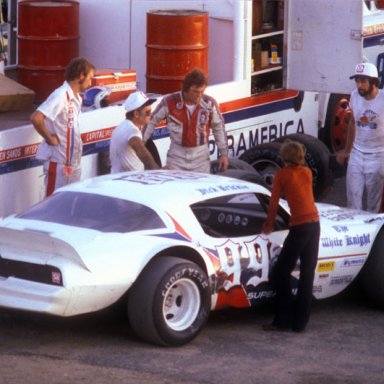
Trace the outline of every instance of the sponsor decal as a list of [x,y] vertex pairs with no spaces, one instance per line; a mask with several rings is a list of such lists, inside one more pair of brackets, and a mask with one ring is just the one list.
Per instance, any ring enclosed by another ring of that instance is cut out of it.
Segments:
[[322,286],[320,285],[314,285],[313,288],[312,292],[315,293],[321,293],[322,291]]
[[359,211],[355,210],[355,211],[350,210],[347,212],[340,213],[340,209],[335,209],[333,210],[329,210],[324,212],[320,212],[320,216],[329,220],[336,221],[338,221],[353,220],[356,214],[361,214],[361,211]]
[[347,258],[343,260],[340,266],[343,267],[361,267],[364,263],[366,259],[365,257],[359,257],[357,258]]
[[366,26],[364,26],[363,31],[363,36],[366,36],[379,34],[384,33],[384,23],[378,23],[378,24]]
[[335,265],[335,261],[328,261],[324,262],[319,262],[317,270],[319,272],[325,272],[334,271]]
[[93,131],[86,133],[81,134],[82,141],[84,145],[87,144],[94,143],[100,141],[106,140],[110,140],[113,131],[115,127],[109,127],[111,128],[107,128]]
[[[297,121],[290,120],[284,123],[272,124],[267,126],[257,127],[247,132],[243,131],[237,136],[230,134],[227,135],[229,157],[237,157],[246,150],[260,144],[271,142],[290,133],[304,133],[304,125],[301,118]],[[216,149],[215,141],[212,138],[209,142],[210,154],[215,153]]]
[[167,173],[167,171],[156,171],[156,172],[136,174],[137,173],[127,174],[116,179],[125,181],[134,182],[146,185],[157,185],[176,180],[196,180],[205,178],[210,176],[209,175],[205,176],[204,174],[195,173],[191,172],[180,172],[174,171],[171,173]]
[[322,246],[327,248],[342,247],[343,245],[343,240],[338,238],[334,238],[324,237],[325,238],[321,238],[321,244]]
[[337,276],[332,278],[330,282],[330,285],[346,285],[352,282],[353,278],[354,277],[350,275],[347,275],[343,276]]
[[357,245],[361,247],[366,245],[370,244],[371,240],[370,239],[370,233],[366,234],[351,236],[346,235],[345,238],[346,242],[346,246],[348,246]]
[[327,279],[329,276],[329,274],[319,274],[318,277],[320,279]]
[[331,227],[337,232],[342,233],[348,232],[348,230],[349,230],[347,226],[343,225],[336,225],[334,226]]
[[117,92],[129,90],[136,90],[136,82],[123,82],[125,83],[107,84],[106,83],[105,88],[111,92]]
[[277,294],[272,290],[257,290],[253,292],[248,292],[247,296],[248,300],[258,300],[258,301],[267,299],[271,299]]
[[215,193],[222,191],[232,191],[247,190],[250,188],[246,185],[220,185],[218,186],[206,188],[200,188],[196,190],[201,193],[202,197],[208,194]]
[[39,142],[34,144],[28,145],[25,146],[12,148],[0,151],[0,163],[4,163],[10,161],[18,160],[23,158],[35,156],[36,153],[39,146]]

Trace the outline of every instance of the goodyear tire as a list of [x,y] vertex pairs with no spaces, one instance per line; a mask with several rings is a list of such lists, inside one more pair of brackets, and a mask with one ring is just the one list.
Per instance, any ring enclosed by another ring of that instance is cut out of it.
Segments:
[[[254,172],[255,171],[253,167],[251,166],[246,162],[236,158],[229,158],[229,163],[228,168],[229,170],[233,169],[242,170],[250,172]],[[222,172],[219,168],[219,161],[217,160],[213,160],[215,161],[211,161],[211,173],[214,174],[222,173]]]
[[270,143],[262,144],[249,149],[243,153],[240,157],[240,159],[251,165],[261,176],[265,185],[270,189],[272,188],[273,181],[276,170],[282,168],[284,164],[281,157],[279,153],[280,151],[281,143],[277,142]]
[[144,270],[129,292],[128,299],[128,315],[131,326],[136,335],[147,341],[164,346],[180,346],[189,342],[197,336],[208,318],[211,304],[211,297],[209,281],[205,272],[197,264],[175,257],[162,257],[152,261]]
[[228,170],[219,174],[220,176],[224,176],[233,178],[241,180],[247,181],[261,185],[267,188],[268,188],[262,176],[254,169],[250,172],[248,170],[232,169],[228,169]]
[[315,198],[319,200],[327,194],[333,184],[333,174],[330,168],[330,161],[331,153],[325,144],[317,138],[304,134],[290,134],[275,141],[282,142],[287,139],[288,139],[302,143],[306,148],[307,152],[305,158],[306,165],[311,169],[313,178],[313,190]]
[[360,281],[363,290],[371,303],[378,308],[384,309],[384,265],[383,261],[384,237],[384,228],[382,228],[377,235],[367,260],[360,274]]

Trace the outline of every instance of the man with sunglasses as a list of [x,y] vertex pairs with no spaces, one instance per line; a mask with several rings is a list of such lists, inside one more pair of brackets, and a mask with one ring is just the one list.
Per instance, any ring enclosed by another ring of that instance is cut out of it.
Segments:
[[[375,65],[364,62],[356,65],[355,72],[350,78],[355,80],[356,88],[351,94],[350,105],[352,112],[349,124],[345,149],[337,155],[337,161],[342,165],[349,157],[346,181],[347,191],[347,207],[375,212],[379,212],[384,182],[384,91],[378,88],[379,82],[377,69]],[[363,195],[366,189],[366,207],[363,203]]]
[[148,150],[143,143],[141,130],[143,126],[149,123],[151,114],[151,105],[157,99],[147,97],[143,92],[138,91],[130,94],[125,102],[126,115],[126,119],[116,127],[112,134],[110,146],[111,173],[115,173],[127,171],[131,171],[153,169],[160,169],[159,165],[157,164]]

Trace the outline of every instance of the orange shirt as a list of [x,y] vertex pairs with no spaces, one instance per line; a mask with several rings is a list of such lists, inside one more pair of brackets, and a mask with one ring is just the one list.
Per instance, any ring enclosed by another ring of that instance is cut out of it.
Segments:
[[273,184],[269,208],[267,222],[271,225],[273,224],[278,208],[278,203],[280,198],[284,198],[287,202],[290,209],[291,216],[290,221],[290,226],[298,225],[310,222],[319,221],[319,217],[317,209],[315,205],[312,186],[312,174],[310,168],[303,166],[286,166],[283,168],[276,171]]

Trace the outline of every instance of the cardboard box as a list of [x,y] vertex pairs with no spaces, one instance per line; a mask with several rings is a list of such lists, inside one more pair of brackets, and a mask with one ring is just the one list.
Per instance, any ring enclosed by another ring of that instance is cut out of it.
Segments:
[[255,51],[253,52],[254,66],[255,70],[268,67],[269,63],[269,56],[268,58],[269,52],[267,51]]
[[35,92],[32,90],[26,87],[7,77],[6,75],[0,74],[0,112],[15,111],[27,109],[31,108],[33,104],[35,96]]
[[92,86],[102,86],[106,88],[111,92],[109,98],[109,103],[122,102],[128,97],[128,95],[136,90],[136,70],[110,69],[97,69],[94,77],[92,81]]

